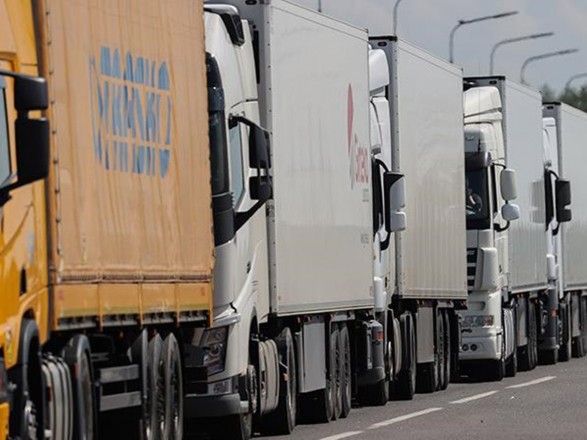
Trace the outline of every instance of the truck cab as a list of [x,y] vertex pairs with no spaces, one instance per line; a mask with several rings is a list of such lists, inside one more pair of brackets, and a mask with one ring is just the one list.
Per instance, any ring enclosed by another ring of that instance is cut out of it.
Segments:
[[271,192],[268,174],[260,175],[260,169],[268,170],[268,152],[267,133],[259,127],[259,112],[251,30],[246,22],[242,22],[235,7],[228,5],[205,5],[206,51],[214,224],[215,233],[214,320],[211,328],[196,333],[191,344],[186,344],[187,358],[186,417],[229,417],[224,423],[251,426],[249,405],[256,405],[257,372],[253,366],[259,355],[259,325],[268,319],[268,277],[267,232],[265,204]]
[[[38,330],[30,336],[37,339],[37,345],[47,337],[48,323],[42,321],[43,311],[47,306],[46,284],[46,260],[44,212],[44,185],[40,180],[47,176],[49,159],[49,132],[47,120],[32,112],[46,108],[48,103],[46,82],[38,77],[31,7],[30,2],[1,2],[0,15],[9,26],[3,26],[0,32],[0,131],[0,244],[1,264],[0,281],[2,288],[0,314],[0,438],[4,439],[8,434],[9,402],[13,409],[28,404],[38,406],[37,417],[42,416],[42,410],[39,406],[40,399],[34,393],[28,403],[13,395],[11,383],[15,375],[23,375],[23,359],[19,355],[23,319],[40,320],[32,325]],[[23,432],[30,433],[34,420],[23,412],[13,411],[10,423],[13,428],[10,435],[19,436]],[[30,380],[34,386],[40,378],[40,373],[31,357]]]
[[467,224],[467,274],[469,295],[467,311],[462,312],[462,341],[460,361],[489,360],[488,372],[496,376],[503,376],[506,361],[511,359],[516,347],[514,341],[514,319],[512,305],[508,303],[508,261],[507,257],[508,241],[507,229],[509,223],[519,216],[518,206],[508,203],[516,198],[513,172],[506,168],[502,126],[501,99],[497,88],[488,86],[469,89],[464,94],[465,122],[465,157],[466,191],[465,196]]

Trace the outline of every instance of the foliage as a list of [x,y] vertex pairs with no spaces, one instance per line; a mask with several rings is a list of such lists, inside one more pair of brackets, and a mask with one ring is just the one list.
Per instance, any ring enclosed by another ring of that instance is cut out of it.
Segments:
[[557,94],[554,91],[547,83],[542,88],[543,101],[546,102],[560,101],[586,112],[587,112],[587,84],[577,87],[569,87],[564,89],[561,93]]

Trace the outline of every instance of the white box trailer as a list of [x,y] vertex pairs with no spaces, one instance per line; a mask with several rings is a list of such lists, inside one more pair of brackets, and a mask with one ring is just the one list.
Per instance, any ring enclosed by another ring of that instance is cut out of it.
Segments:
[[587,289],[587,260],[584,255],[587,248],[587,173],[585,173],[585,160],[587,156],[587,114],[566,104],[558,103],[544,105],[544,117],[553,118],[556,126],[556,137],[558,141],[558,160],[560,176],[571,181],[572,204],[571,202],[572,216],[571,221],[561,227],[562,233],[562,243],[563,287],[565,291]]
[[467,296],[466,269],[466,239],[464,193],[464,179],[462,73],[460,69],[404,41],[393,38],[373,38],[372,45],[386,52],[391,71],[390,96],[392,139],[392,169],[405,173],[406,189],[406,213],[408,225],[405,231],[397,235],[396,248],[397,293],[404,299],[466,300]]
[[501,77],[489,77],[485,78],[469,78],[468,81],[474,81],[477,86],[494,86],[498,88],[501,97],[503,118],[502,122],[507,166],[517,172],[517,196],[515,203],[520,207],[520,218],[510,224],[508,232],[508,262],[509,272],[508,279],[510,292],[517,293],[545,290],[548,285],[546,266],[547,247],[545,236],[545,208],[542,106],[542,99],[539,92]]
[[283,1],[273,1],[269,4],[240,8],[244,18],[252,18],[256,24],[271,23],[259,28],[259,47],[261,122],[271,133],[274,200],[269,225],[270,234],[271,312],[280,315],[304,312],[319,312],[373,306],[372,238],[370,167],[368,45],[366,32]]

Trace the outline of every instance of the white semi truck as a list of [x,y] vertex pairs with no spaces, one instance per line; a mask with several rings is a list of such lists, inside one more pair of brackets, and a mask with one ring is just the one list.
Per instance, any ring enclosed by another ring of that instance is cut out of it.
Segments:
[[[584,257],[587,233],[585,223],[587,219],[587,176],[584,172],[583,164],[585,151],[583,142],[587,135],[587,114],[570,106],[560,103],[547,103],[543,108],[546,189],[549,256],[549,275],[551,282],[550,301],[549,306],[545,313],[549,318],[550,325],[540,348],[553,352],[544,360],[550,363],[569,360],[571,356],[582,357],[587,353],[587,300],[586,296],[587,282],[587,269]],[[572,216],[567,206],[571,201],[570,181],[573,186]]]
[[[464,168],[463,152],[459,147],[463,141],[462,73],[460,69],[400,39],[377,35],[390,35],[392,19],[389,4],[378,1],[326,0],[318,2],[311,0],[296,0],[301,4],[325,14],[344,20],[369,31],[371,48],[372,106],[372,126],[379,126],[382,134],[381,147],[372,151],[381,167],[405,174],[406,198],[406,231],[395,235],[390,247],[386,248],[385,234],[378,234],[375,241],[382,253],[375,265],[376,290],[385,301],[376,301],[378,312],[386,311],[387,318],[380,321],[389,337],[387,353],[388,365],[387,377],[396,398],[412,399],[415,387],[422,393],[447,388],[451,375],[457,375],[460,334],[458,318],[455,311],[465,306],[466,298],[465,214],[460,194],[464,194],[464,178],[459,174]],[[376,137],[372,137],[372,145],[377,146]],[[402,222],[395,213],[391,218]],[[392,195],[392,202],[398,199]]]
[[[372,98],[373,116],[381,127],[391,127],[390,141],[382,143],[381,152],[373,151],[382,166],[405,174],[407,227],[405,231],[397,234],[387,254],[389,279],[385,279],[387,327],[392,343],[389,352],[400,360],[388,374],[396,397],[411,399],[415,389],[423,393],[447,388],[451,376],[456,374],[459,343],[459,324],[456,310],[464,307],[466,299],[465,216],[461,195],[464,191],[464,161],[461,146],[463,141],[462,102],[462,73],[459,69],[406,42],[393,37],[371,37],[372,58],[380,61],[371,65],[372,77],[384,78],[382,70],[387,68],[389,81],[376,87]],[[376,56],[379,51],[386,56]]]
[[[221,438],[249,438],[254,430],[289,433],[298,417],[326,421],[349,414],[352,399],[362,388],[385,387],[384,355],[385,337],[381,324],[375,318],[373,262],[374,230],[371,178],[368,39],[364,31],[282,0],[261,3],[235,0],[219,4],[205,4],[205,19],[216,252],[213,328],[185,336],[185,417],[195,420],[200,430],[204,421],[219,421],[210,431]],[[390,192],[396,191],[401,202],[401,175],[385,171],[383,181],[388,183],[378,196],[385,201],[382,213],[387,220],[391,215]],[[391,222],[386,220],[387,232],[391,232]]]
[[480,373],[493,380],[501,380],[504,375],[515,375],[518,368],[528,370],[536,366],[538,359],[538,340],[543,328],[542,304],[548,302],[548,280],[546,270],[547,243],[545,236],[544,162],[542,144],[541,97],[539,93],[501,77],[487,77],[465,79],[465,144],[467,187],[466,201],[467,213],[467,260],[469,292],[468,310],[463,313],[463,342],[460,358],[463,366],[476,366],[474,373]]

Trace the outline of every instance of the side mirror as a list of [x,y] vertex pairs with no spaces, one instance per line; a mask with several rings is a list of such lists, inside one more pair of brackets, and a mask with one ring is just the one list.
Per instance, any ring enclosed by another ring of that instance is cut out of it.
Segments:
[[500,186],[502,198],[507,202],[517,199],[517,195],[516,172],[512,169],[506,168],[501,171],[500,178]]
[[25,185],[47,177],[49,168],[50,158],[50,146],[49,123],[45,117],[40,119],[17,119],[15,123],[16,133],[17,166],[18,184],[20,186]]
[[270,149],[269,132],[254,124],[249,125],[250,130],[249,141],[249,166],[257,170],[258,175],[249,179],[250,195],[252,200],[265,201],[271,198],[272,194],[272,181],[269,172],[271,166],[270,155]]
[[28,76],[8,71],[0,70],[0,76],[14,78],[14,101],[17,112],[17,118],[15,122],[15,134],[17,173],[17,181],[3,188],[3,200],[11,190],[47,177],[49,169],[50,155],[50,144],[49,123],[46,118],[30,119],[27,112],[35,110],[45,110],[48,106],[48,88],[44,78]]
[[518,205],[514,204],[508,204],[510,203],[502,205],[501,214],[504,220],[510,222],[519,219],[520,215],[520,210]]
[[401,173],[385,171],[383,175],[384,191],[388,208],[385,218],[385,227],[387,232],[396,232],[405,230],[406,226],[406,215],[402,211],[406,204],[405,181],[405,176]]
[[256,200],[263,203],[272,197],[272,181],[269,171],[271,167],[270,150],[270,141],[268,131],[260,127],[255,123],[241,116],[233,116],[232,119],[249,127],[249,167],[257,170],[257,176],[251,177],[249,179],[250,196],[252,200]]
[[572,218],[572,214],[571,209],[566,207],[571,204],[571,186],[570,181],[562,179],[557,179],[555,183],[556,199],[556,212],[557,222],[562,223],[569,222]]
[[248,126],[250,127],[249,141],[249,167],[257,169],[268,169],[271,167],[270,158],[270,149],[269,132],[256,125],[252,124]]

